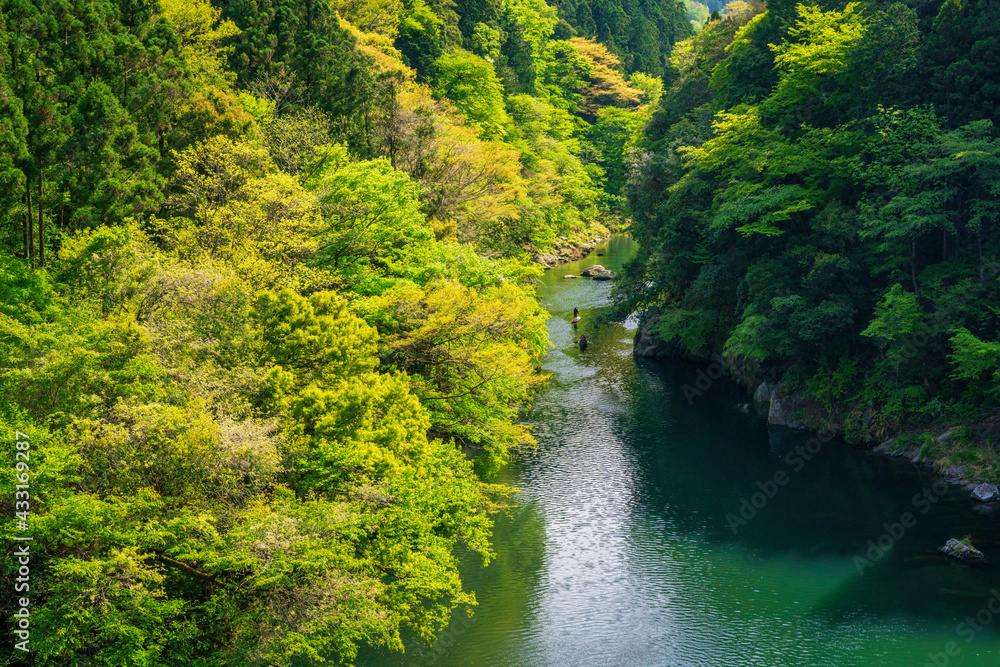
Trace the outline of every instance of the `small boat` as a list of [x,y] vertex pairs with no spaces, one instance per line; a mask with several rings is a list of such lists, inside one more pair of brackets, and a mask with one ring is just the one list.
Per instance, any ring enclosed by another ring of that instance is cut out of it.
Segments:
[[578,315],[572,321],[571,319],[571,324],[575,324],[579,322],[582,318]]

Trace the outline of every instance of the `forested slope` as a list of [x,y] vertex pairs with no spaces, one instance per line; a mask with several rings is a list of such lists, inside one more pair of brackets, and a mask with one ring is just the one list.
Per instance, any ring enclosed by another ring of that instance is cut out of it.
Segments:
[[[661,47],[646,74],[627,44],[598,44],[603,28],[577,30],[540,0],[478,2],[263,0],[5,0],[0,3],[0,380],[0,505],[4,538],[30,536],[30,651],[36,665],[281,665],[349,662],[363,644],[402,650],[402,629],[430,641],[456,608],[475,605],[458,576],[457,554],[470,549],[489,561],[491,518],[511,492],[487,481],[531,435],[515,418],[544,379],[538,365],[549,341],[527,258],[557,241],[602,236],[620,213],[626,154],[663,90],[656,63],[672,40],[691,34],[680,5],[650,8]],[[3,646],[14,655],[14,621],[7,616]],[[0,598],[9,611],[20,597],[6,584]],[[0,567],[10,584],[19,563],[7,558]]]
[[766,379],[812,396],[854,438],[881,438],[900,432],[919,433],[963,424],[946,443],[920,437],[925,456],[941,463],[971,465],[969,475],[998,476],[1000,377],[1000,233],[1000,142],[996,123],[1000,121],[1000,4],[983,0],[934,0],[797,3],[776,0],[766,3],[731,3],[721,21],[710,21],[695,37],[678,45],[671,60],[671,83],[645,132],[644,144],[634,155],[627,194],[641,253],[617,285],[624,312],[640,306],[658,317],[657,331],[683,354],[721,354],[736,376],[750,387]]

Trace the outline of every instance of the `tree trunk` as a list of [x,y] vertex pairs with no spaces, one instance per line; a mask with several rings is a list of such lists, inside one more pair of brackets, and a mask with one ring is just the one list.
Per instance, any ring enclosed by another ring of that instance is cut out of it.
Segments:
[[45,266],[44,236],[44,222],[42,201],[43,193],[43,171],[40,169],[38,187],[38,199],[37,203],[38,213],[39,262],[39,266]]
[[982,237],[982,229],[980,228],[977,233],[978,241],[979,267],[979,276],[981,284],[985,282],[985,273],[983,260]]
[[34,236],[33,238],[34,220],[32,206],[32,197],[30,179],[26,174],[26,191],[27,213],[28,245],[28,256],[31,268],[35,269]]
[[[24,259],[28,259],[30,255],[29,252],[30,245],[29,238],[29,231],[30,223],[26,216],[25,209],[23,207],[22,209],[22,230]],[[22,207],[26,205],[26,194],[22,193]]]

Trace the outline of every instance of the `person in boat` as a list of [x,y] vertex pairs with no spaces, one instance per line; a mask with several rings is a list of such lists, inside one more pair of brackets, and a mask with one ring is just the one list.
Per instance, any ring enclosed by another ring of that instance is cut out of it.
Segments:
[[573,324],[575,330],[577,324],[581,319],[581,317],[579,316],[577,308],[574,308],[574,317],[572,321],[571,319],[571,324]]

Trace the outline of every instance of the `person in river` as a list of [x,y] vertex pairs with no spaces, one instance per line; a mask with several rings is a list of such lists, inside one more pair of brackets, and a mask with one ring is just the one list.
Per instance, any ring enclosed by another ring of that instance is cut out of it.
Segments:
[[585,336],[586,335],[581,335],[580,339],[579,340],[579,346],[581,351],[585,350],[588,344],[587,340]]
[[574,312],[573,310],[574,317],[577,317],[579,315],[577,307],[574,307]]

